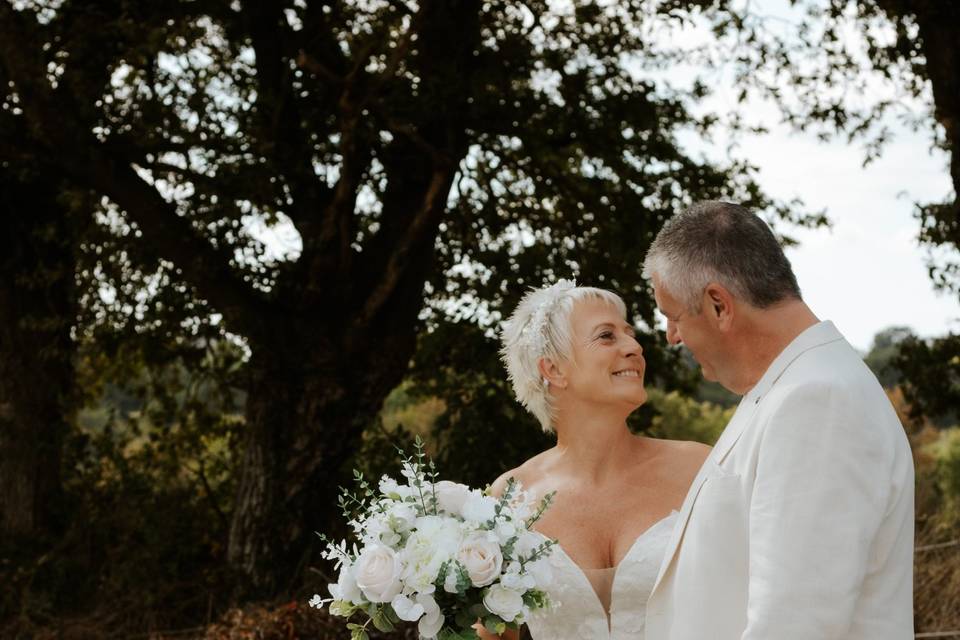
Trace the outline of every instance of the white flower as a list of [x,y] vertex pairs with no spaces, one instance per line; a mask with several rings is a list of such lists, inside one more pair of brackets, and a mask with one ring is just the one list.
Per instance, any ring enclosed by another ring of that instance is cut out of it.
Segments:
[[440,509],[454,515],[461,515],[464,504],[471,494],[471,490],[467,486],[462,484],[444,480],[435,484],[433,488],[436,494],[438,503]]
[[418,594],[416,597],[416,603],[424,608],[424,614],[418,623],[418,631],[423,638],[432,638],[436,637],[443,625],[445,619],[433,597],[427,594]]
[[463,564],[474,586],[479,587],[488,585],[495,581],[499,575],[502,566],[503,558],[499,544],[495,541],[490,540],[483,534],[474,534],[466,539],[461,545],[457,555],[459,562]]
[[391,602],[391,606],[398,617],[402,620],[414,622],[420,619],[425,612],[423,605],[415,602],[406,596],[402,595],[397,595]]
[[506,622],[511,622],[523,611],[524,605],[521,592],[497,584],[490,587],[483,599],[483,603],[487,610],[498,616]]
[[465,519],[471,521],[481,523],[494,519],[497,500],[478,491],[473,491],[464,503],[462,510],[462,514]]
[[370,516],[362,522],[361,530],[362,534],[362,540],[366,545],[379,543],[382,534],[390,532],[389,522],[386,516],[378,513]]
[[415,530],[408,539],[402,553],[403,570],[402,579],[408,589],[419,593],[430,593],[434,589],[433,584],[437,577],[441,566],[457,552],[460,540],[459,522],[449,518],[437,516],[424,516],[416,520]]
[[390,602],[401,590],[400,576],[401,566],[400,560],[395,552],[387,546],[375,544],[365,548],[357,559],[354,569],[354,574],[357,585],[370,602]]
[[458,574],[455,565],[448,566],[448,570],[445,577],[443,588],[447,593],[457,593]]
[[337,584],[331,584],[328,588],[331,594],[335,600],[342,600],[354,603],[359,603],[363,601],[363,594],[357,584],[354,575],[353,569],[350,565],[344,564],[340,570]]
[[516,535],[517,529],[513,522],[498,519],[495,530],[501,545],[506,543],[508,540]]
[[402,499],[413,495],[413,489],[405,485],[401,485],[394,479],[384,475],[379,482],[379,488],[381,493],[385,496],[395,499]]
[[388,509],[387,513],[389,520],[389,524],[394,531],[401,532],[407,532],[414,526],[417,516],[415,508],[411,504],[398,502],[394,504]]
[[532,577],[535,582],[537,587],[544,590],[552,584],[553,580],[553,571],[548,559],[548,557],[542,557],[531,563],[527,563],[525,567],[528,574]]
[[529,492],[523,491],[518,488],[512,498],[509,502],[508,506],[514,519],[519,520],[525,520],[532,515],[533,495]]
[[412,485],[416,480],[419,474],[419,470],[417,466],[409,462],[404,462],[401,469],[401,473],[408,481]]
[[521,571],[521,566],[519,562],[511,562],[506,567],[500,579],[501,586],[521,592],[525,592],[535,587],[536,583],[534,577],[527,573]]
[[517,542],[514,547],[514,552],[516,556],[521,557],[529,556],[538,546],[546,540],[543,536],[535,532],[528,530],[524,530],[519,534]]

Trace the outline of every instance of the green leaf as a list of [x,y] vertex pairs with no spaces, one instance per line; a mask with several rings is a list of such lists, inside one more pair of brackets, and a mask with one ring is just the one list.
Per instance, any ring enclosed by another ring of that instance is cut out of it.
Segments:
[[369,636],[364,627],[359,627],[351,630],[351,640],[369,640]]
[[378,607],[375,614],[372,617],[372,622],[377,629],[385,633],[393,631],[395,627],[391,621],[389,615],[383,610],[387,607]]
[[329,612],[333,615],[341,617],[348,618],[354,614],[358,609],[359,607],[347,601],[341,600],[337,600],[330,604],[329,608]]

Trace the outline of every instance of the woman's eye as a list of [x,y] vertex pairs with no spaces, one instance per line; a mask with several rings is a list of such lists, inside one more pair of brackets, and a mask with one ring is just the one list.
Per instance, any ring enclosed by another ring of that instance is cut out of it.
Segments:
[[612,339],[614,337],[612,332],[605,332],[599,335],[600,338],[606,340]]

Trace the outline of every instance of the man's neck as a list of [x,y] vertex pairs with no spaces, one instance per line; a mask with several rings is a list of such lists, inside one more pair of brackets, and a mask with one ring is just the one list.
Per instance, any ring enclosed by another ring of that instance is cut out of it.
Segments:
[[754,309],[747,316],[742,338],[739,342],[742,346],[740,356],[742,376],[737,383],[737,393],[744,396],[758,383],[774,361],[799,335],[820,321],[802,300],[794,300],[766,309]]

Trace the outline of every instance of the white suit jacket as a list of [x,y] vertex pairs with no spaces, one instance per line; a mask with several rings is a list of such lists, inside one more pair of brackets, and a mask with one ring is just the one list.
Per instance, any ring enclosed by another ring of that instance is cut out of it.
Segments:
[[903,429],[879,383],[831,322],[821,322],[802,333],[778,356],[755,387],[745,395],[689,491],[647,606],[646,640],[905,640],[913,638],[912,594],[914,510],[914,473],[910,448]]

